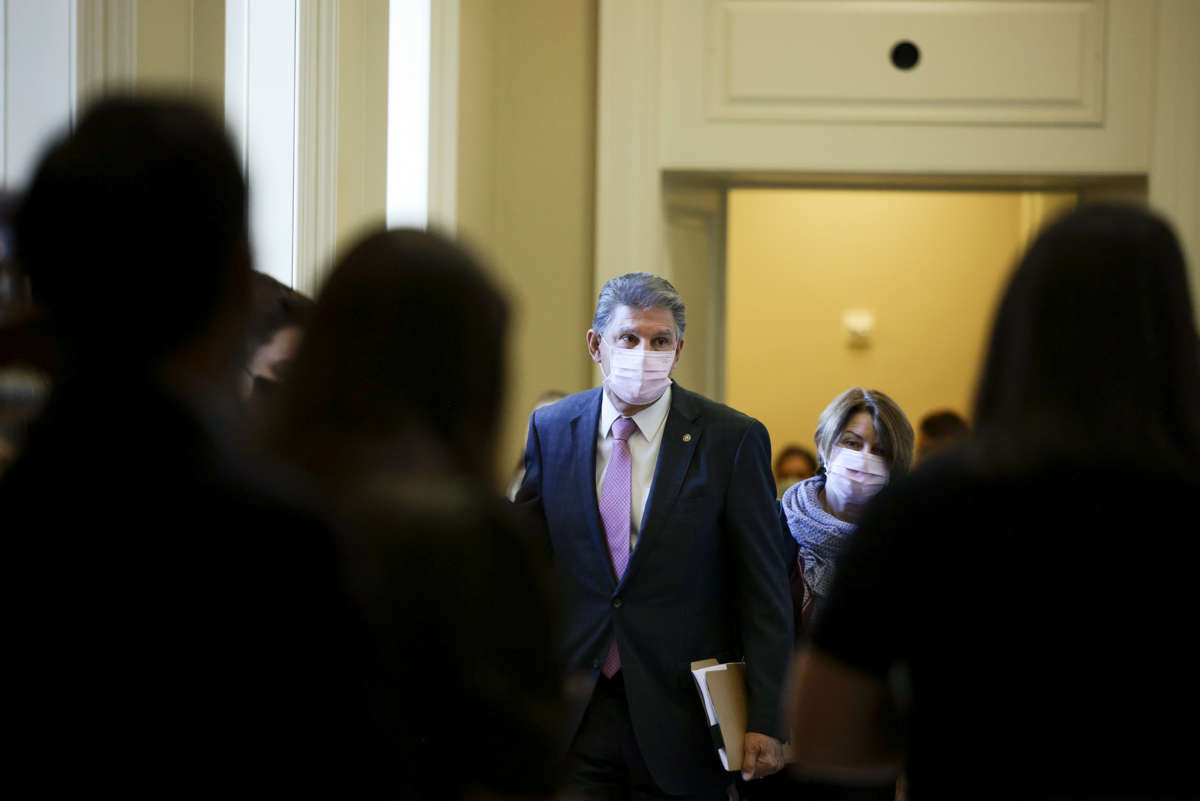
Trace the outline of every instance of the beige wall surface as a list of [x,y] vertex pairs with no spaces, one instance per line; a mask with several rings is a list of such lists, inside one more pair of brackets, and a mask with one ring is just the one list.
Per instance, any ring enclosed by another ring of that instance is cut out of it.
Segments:
[[367,230],[384,226],[386,218],[388,59],[388,0],[339,0],[338,95],[337,254],[343,254]]
[[595,0],[462,0],[460,10],[460,81],[457,232],[488,262],[511,299],[513,312],[509,387],[500,443],[502,469],[511,469],[522,450],[530,406],[538,395],[551,388],[573,393],[593,384],[584,340],[593,309],[594,154],[597,12]]
[[136,88],[141,89],[163,89],[196,93],[223,113],[224,70],[225,0],[141,0],[136,7]]
[[[924,414],[946,406],[969,416],[977,368],[999,294],[1027,236],[1048,218],[1075,201],[1072,196],[972,192],[748,189],[731,191],[728,199],[726,396],[728,404],[758,418],[768,427],[775,452],[790,441],[811,445],[818,415],[837,394],[854,385],[881,390],[894,398],[915,425]],[[846,310],[867,310],[874,314],[875,326],[867,348],[851,348],[842,315]]]

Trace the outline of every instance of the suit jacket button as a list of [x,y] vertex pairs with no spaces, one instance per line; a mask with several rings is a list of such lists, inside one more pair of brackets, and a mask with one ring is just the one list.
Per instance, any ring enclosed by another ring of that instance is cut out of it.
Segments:
[[592,661],[592,669],[597,670],[601,668],[601,660],[596,659]]
[[612,604],[614,608],[621,608],[622,604],[622,599],[619,597],[613,600]]

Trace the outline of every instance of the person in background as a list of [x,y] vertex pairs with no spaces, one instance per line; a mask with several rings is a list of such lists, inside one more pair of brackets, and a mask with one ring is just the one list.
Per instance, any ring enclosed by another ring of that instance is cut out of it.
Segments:
[[853,387],[838,395],[819,416],[814,440],[821,463],[818,474],[789,488],[780,499],[788,528],[797,546],[797,559],[792,578],[798,633],[802,632],[815,608],[827,597],[837,564],[868,503],[891,479],[909,472],[913,457],[913,429],[903,412],[891,398],[879,391]]
[[[787,488],[779,502],[795,555],[790,574],[796,642],[805,638],[811,618],[823,603],[842,554],[867,502],[893,477],[906,473],[912,461],[913,431],[904,413],[890,397],[879,391],[853,387],[833,399],[819,417],[814,438],[821,465],[816,474]],[[740,787],[744,801],[785,801],[796,798],[811,801],[894,801],[897,783],[891,778],[850,789],[782,772],[761,783]]]
[[906,769],[911,801],[961,798],[1200,798],[1194,756],[1199,751],[1200,661],[1189,635],[1196,622],[1195,568],[1200,552],[1189,513],[1200,492],[1200,369],[1195,321],[1181,249],[1167,223],[1139,207],[1083,206],[1049,226],[1026,253],[1000,302],[975,400],[973,438],[967,445],[890,486],[868,507],[796,668],[792,716],[796,758],[809,771],[856,780]]
[[254,795],[356,794],[369,779],[365,757],[372,752],[365,704],[358,690],[358,625],[341,586],[332,530],[301,501],[283,470],[237,443],[208,411],[229,397],[228,378],[245,320],[249,258],[246,187],[240,164],[222,123],[200,106],[173,98],[106,98],[83,113],[71,135],[51,146],[40,161],[14,221],[15,256],[29,276],[34,300],[49,317],[60,354],[50,396],[0,485],[4,558],[1,567],[6,680],[2,694],[10,782],[49,796],[104,792],[136,797],[227,792],[233,785]]
[[782,497],[784,491],[794,484],[813,476],[817,470],[817,460],[810,450],[798,444],[788,444],[781,449],[774,462],[774,473],[777,491],[777,497]]
[[[514,500],[525,475],[524,456],[524,451],[522,451],[507,489],[506,495],[510,501]],[[557,390],[549,390],[538,396],[531,409],[530,414],[565,397],[567,393]]]
[[947,409],[929,413],[922,418],[918,426],[917,433],[916,456],[919,465],[935,455],[965,443],[970,434],[968,422],[960,415],[952,410]]
[[284,381],[301,342],[304,330],[312,311],[313,301],[262,272],[254,272],[251,277],[250,296],[250,318],[243,348],[245,353],[243,371],[238,383],[240,397],[254,409],[256,416],[262,418],[265,413],[262,407],[277,394],[276,388]]
[[20,198],[11,192],[0,192],[0,475],[15,458],[28,424],[36,415],[48,393],[49,379],[55,365],[55,351],[45,318],[33,305],[27,276],[12,257],[12,218]]
[[586,342],[589,357],[601,367],[605,386],[572,395],[533,413],[527,438],[526,473],[516,503],[534,511],[548,529],[564,625],[562,648],[575,690],[565,745],[567,790],[586,799],[661,798],[724,799],[731,779],[720,763],[689,668],[693,659],[745,660],[748,691],[743,776],[758,779],[782,768],[781,684],[791,649],[792,618],[787,585],[787,565],[771,474],[769,436],[760,422],[682,388],[670,379],[684,344],[685,305],[674,287],[661,277],[638,271],[610,279],[601,290]]
[[559,765],[551,756],[562,722],[562,671],[556,658],[547,561],[538,522],[494,493],[496,439],[506,377],[508,305],[474,257],[450,240],[420,230],[389,230],[364,237],[336,265],[318,297],[305,335],[266,432],[273,450],[312,478],[340,526],[352,594],[367,620],[371,646],[368,692],[385,747],[387,798],[550,798],[557,787]]

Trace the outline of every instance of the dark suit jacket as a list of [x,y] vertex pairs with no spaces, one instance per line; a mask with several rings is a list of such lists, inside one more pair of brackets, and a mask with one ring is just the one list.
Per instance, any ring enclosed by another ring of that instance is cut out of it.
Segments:
[[[749,690],[749,729],[785,740],[780,696],[792,643],[792,616],[785,549],[775,504],[768,432],[758,421],[675,385],[639,539],[623,579],[618,583],[611,567],[595,489],[595,452],[602,390],[597,388],[570,396],[533,414],[527,445],[525,479],[516,499],[544,515],[554,554],[556,580],[562,606],[565,662],[571,672],[584,672],[593,687],[614,631],[619,646],[630,713],[639,747],[658,786],[669,794],[683,794],[711,786],[722,774],[689,668],[690,661],[714,656],[724,661],[746,658]],[[569,723],[572,737],[584,711],[579,707]]]

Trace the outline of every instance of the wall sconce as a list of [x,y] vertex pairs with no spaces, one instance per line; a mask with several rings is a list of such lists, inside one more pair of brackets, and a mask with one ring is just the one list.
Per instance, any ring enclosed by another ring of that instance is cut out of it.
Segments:
[[848,335],[848,347],[855,349],[867,349],[871,343],[871,336],[875,323],[874,313],[868,310],[848,310],[843,313],[843,323]]

